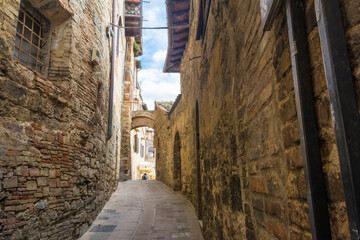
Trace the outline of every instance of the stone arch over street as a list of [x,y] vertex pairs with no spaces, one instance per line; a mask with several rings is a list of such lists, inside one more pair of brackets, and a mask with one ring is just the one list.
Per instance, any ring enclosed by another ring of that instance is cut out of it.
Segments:
[[152,111],[135,111],[133,112],[132,113],[132,117],[131,130],[136,128],[143,127],[148,127],[153,128],[154,126],[154,112]]
[[180,139],[179,132],[176,132],[175,136],[174,145],[173,161],[174,161],[173,175],[174,185],[174,190],[177,191],[181,191],[181,144]]

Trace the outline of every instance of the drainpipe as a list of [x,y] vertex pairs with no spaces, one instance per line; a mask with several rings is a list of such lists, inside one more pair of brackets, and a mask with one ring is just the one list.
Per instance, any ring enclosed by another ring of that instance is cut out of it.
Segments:
[[309,213],[311,226],[312,238],[316,240],[331,239],[331,232],[327,200],[325,183],[323,175],[320,149],[318,141],[316,115],[315,111],[312,81],[310,71],[307,41],[307,37],[305,25],[303,0],[286,0],[286,9],[288,28],[291,56],[295,95],[296,99],[296,104],[299,126],[300,138],[303,161],[306,182],[307,198],[309,209]]
[[360,122],[352,76],[342,20],[342,16],[338,0],[315,0],[316,12],[324,66],[331,107],[339,158],[348,217],[351,239],[356,240],[360,239],[360,176],[359,172],[360,166]]
[[[110,83],[109,94],[109,100],[108,119],[107,139],[108,141],[112,136],[112,130],[113,110],[113,105],[114,85],[115,65],[116,48],[115,47],[116,43],[116,39],[114,35],[112,38],[112,44],[111,63]],[[113,8],[112,19],[112,23],[116,23],[116,12],[117,0],[113,0]],[[115,25],[112,25],[112,30],[114,34],[115,32]]]

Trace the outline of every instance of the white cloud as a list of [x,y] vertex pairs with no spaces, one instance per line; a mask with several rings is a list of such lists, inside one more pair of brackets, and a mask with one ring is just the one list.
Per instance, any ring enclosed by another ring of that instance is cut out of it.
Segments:
[[153,105],[154,101],[175,101],[176,97],[180,92],[180,83],[179,79],[180,75],[178,74],[167,74],[163,73],[161,69],[144,69],[139,72],[139,77],[141,80],[141,90],[142,96],[146,104],[148,105],[149,109],[153,109]]
[[152,58],[155,62],[159,62],[164,63],[165,61],[166,56],[167,52],[166,50],[160,50],[156,52],[155,52],[152,57]]
[[[166,74],[162,72],[165,61],[167,50],[168,41],[167,30],[143,30],[143,55],[140,59],[142,62],[143,69],[139,73],[139,80],[141,87],[143,100],[147,104],[149,109],[154,109],[154,101],[174,101],[180,92],[180,74]],[[167,26],[166,13],[166,6],[163,0],[154,0],[149,4],[144,4],[143,12],[145,21],[144,26],[154,27]]]
[[154,0],[152,3],[144,5],[143,11],[144,19],[146,20],[148,20],[143,23],[147,26],[158,26],[161,24],[167,23],[166,22],[166,14],[165,3],[161,1],[157,3],[154,3]]

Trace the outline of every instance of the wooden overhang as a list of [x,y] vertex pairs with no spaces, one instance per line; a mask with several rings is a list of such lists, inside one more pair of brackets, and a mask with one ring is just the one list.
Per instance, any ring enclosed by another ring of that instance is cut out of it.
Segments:
[[134,27],[132,28],[126,28],[125,31],[125,35],[131,37],[140,37],[141,39],[142,29],[141,31],[143,17],[142,14],[142,0],[125,0],[125,26],[128,27]]
[[[189,33],[189,20],[190,0],[166,0],[167,12],[168,37],[168,49],[164,69],[163,71],[167,73],[175,73],[180,72],[181,61],[186,45],[188,41]],[[179,26],[186,26],[188,27],[175,28],[171,28]]]

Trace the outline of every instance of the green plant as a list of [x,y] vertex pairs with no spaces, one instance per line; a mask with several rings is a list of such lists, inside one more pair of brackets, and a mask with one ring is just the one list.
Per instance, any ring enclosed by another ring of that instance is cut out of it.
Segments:
[[135,55],[138,55],[140,51],[140,46],[135,40],[133,46]]

